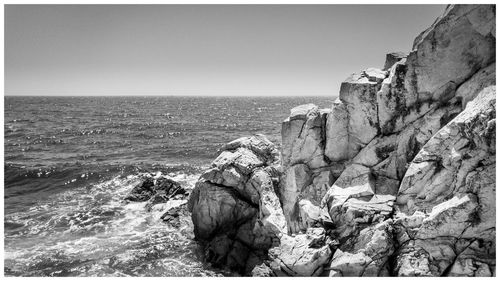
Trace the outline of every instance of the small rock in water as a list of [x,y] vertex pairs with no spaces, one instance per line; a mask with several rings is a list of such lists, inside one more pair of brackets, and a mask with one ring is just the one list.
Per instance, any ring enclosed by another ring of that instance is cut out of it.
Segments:
[[176,228],[180,228],[183,224],[183,218],[189,220],[189,213],[187,209],[187,204],[183,204],[183,205],[175,207],[170,209],[162,215],[160,219],[172,226]]
[[148,205],[150,207],[156,204],[164,203],[173,198],[178,199],[182,199],[187,197],[188,193],[179,183],[169,178],[162,176],[157,173],[155,176],[146,175],[143,181],[139,184],[134,187],[129,194],[125,197],[124,201],[139,202],[144,202],[149,200]]

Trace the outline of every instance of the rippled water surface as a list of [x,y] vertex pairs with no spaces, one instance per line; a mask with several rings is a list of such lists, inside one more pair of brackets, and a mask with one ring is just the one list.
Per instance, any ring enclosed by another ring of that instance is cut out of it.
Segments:
[[217,154],[217,150],[221,145],[239,137],[262,133],[274,142],[279,144],[281,123],[288,115],[290,108],[303,103],[314,103],[322,107],[330,107],[334,97],[269,97],[261,98],[239,97],[5,97],[4,138],[5,267],[4,274],[11,276],[213,276],[227,273],[217,271],[201,261],[201,253],[189,225],[174,230],[158,219],[169,208],[181,203],[174,200],[157,206],[150,212],[145,211],[144,203],[124,204],[122,199],[139,180],[139,175],[144,172],[161,173],[172,177],[187,188],[192,188],[201,172]]

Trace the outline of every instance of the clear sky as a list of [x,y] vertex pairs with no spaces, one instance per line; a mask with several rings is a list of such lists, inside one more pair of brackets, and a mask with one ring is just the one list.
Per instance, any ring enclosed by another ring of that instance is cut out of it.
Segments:
[[10,95],[266,95],[337,95],[342,81],[350,74],[369,67],[383,67],[386,52],[410,51],[414,38],[431,24],[444,10],[445,5],[5,5],[5,94]]

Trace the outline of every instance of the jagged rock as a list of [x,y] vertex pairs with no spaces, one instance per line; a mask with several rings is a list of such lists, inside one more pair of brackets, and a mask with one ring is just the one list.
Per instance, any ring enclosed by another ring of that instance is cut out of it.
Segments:
[[[487,73],[492,69],[485,69],[485,73],[477,72],[495,61],[495,40],[494,36],[495,16],[494,6],[489,5],[473,6],[460,5],[450,5],[442,16],[428,29],[420,34],[415,40],[412,51],[406,59],[400,60],[390,68],[389,78],[385,79],[377,96],[380,129],[383,134],[398,132],[407,124],[413,122],[430,111],[453,98],[458,87],[475,73],[484,81],[491,80],[492,76]],[[464,96],[466,101],[471,100],[467,95],[475,95],[474,90],[465,84],[459,96]],[[482,86],[477,80],[468,85],[477,85],[476,91],[491,83],[486,81]]]
[[215,185],[208,182],[198,182],[191,196],[189,208],[192,214],[195,236],[200,239],[207,240],[211,239],[215,233],[223,233],[235,228],[254,217],[257,212],[257,208],[244,201],[239,199],[237,192],[233,189],[228,188]]
[[481,240],[474,240],[472,243],[467,241],[467,248],[460,253],[451,267],[447,276],[488,277],[494,276],[495,272],[495,245],[494,241],[490,242],[485,242]]
[[279,160],[279,152],[275,145],[270,141],[262,134],[258,134],[250,137],[243,137],[230,142],[222,146],[221,151],[233,151],[239,148],[245,148],[251,150],[255,155],[264,159],[264,161],[267,165],[278,164]]
[[[371,68],[350,76],[341,86],[340,96],[331,109],[322,110],[311,103],[294,108],[282,127],[282,168],[277,167],[277,154],[272,145],[264,144],[258,139],[240,139],[227,145],[210,170],[203,174],[200,180],[232,194],[232,200],[246,202],[255,211],[240,221],[232,217],[232,227],[220,227],[219,221],[213,221],[217,226],[210,241],[216,260],[258,275],[297,276],[327,275],[334,276],[495,276],[495,167],[495,124],[495,48],[495,7],[491,5],[450,5],[439,19],[415,39],[412,52],[408,54],[388,53],[383,71]],[[278,198],[274,192],[279,176]],[[199,200],[200,191],[196,190],[192,195]],[[262,257],[270,247],[268,259]]]
[[425,240],[411,240],[397,251],[396,263],[394,271],[397,276],[441,276],[451,264],[455,258],[454,245],[456,243],[456,239],[452,238],[439,238]]
[[353,163],[359,164],[368,167],[372,167],[380,163],[391,155],[392,152],[396,150],[397,146],[397,135],[391,135],[389,136],[376,138],[372,141],[357,154],[352,160]]
[[168,200],[177,196],[184,197],[188,195],[188,192],[177,182],[171,179],[160,174],[153,176],[149,174],[144,174],[141,183],[137,184],[124,199],[125,201],[140,202],[148,201],[149,199],[148,205],[153,205],[167,202]]
[[250,272],[246,261],[254,256],[257,251],[265,250],[277,244],[282,233],[286,233],[287,228],[286,221],[278,197],[275,193],[275,182],[279,176],[279,172],[276,166],[279,162],[279,154],[274,145],[261,135],[238,139],[223,146],[221,154],[214,160],[210,168],[201,175],[190,198],[189,205],[194,226],[195,237],[200,240],[209,254],[206,259],[220,266],[227,266],[241,272]]
[[325,156],[331,161],[338,161],[345,160],[352,156],[349,152],[348,146],[349,142],[348,128],[349,122],[348,123],[349,117],[348,112],[345,104],[338,99],[334,103],[332,107],[331,113],[327,114],[326,131],[326,135]]
[[262,264],[255,266],[251,272],[251,276],[254,277],[270,277],[275,276],[275,275],[271,268],[269,268],[266,264],[262,263]]
[[324,196],[327,192],[329,188],[333,183],[335,178],[335,173],[330,170],[324,170],[319,172],[311,174],[312,183],[303,188],[300,194],[300,198],[303,198],[309,201],[316,206],[319,206]]
[[407,58],[408,72],[406,76],[405,85],[411,95],[418,95],[418,101],[429,99],[436,101],[446,100],[452,97],[456,87],[473,75],[476,71],[487,66],[495,60],[495,39],[494,35],[495,21],[495,7],[491,5],[449,5],[441,17],[436,20],[433,25],[419,35],[414,41],[413,50]]
[[286,235],[282,236],[280,246],[269,249],[269,255],[272,261],[270,266],[277,276],[319,276],[323,271],[324,264],[327,264],[331,256],[330,246],[326,244],[325,231],[321,228],[309,228],[306,234],[300,234],[293,237]]
[[480,275],[492,274],[485,269],[494,265],[494,252],[482,254],[483,258],[476,261],[472,258],[463,256],[459,258],[461,250],[459,245],[465,239],[474,240],[479,238],[487,243],[494,243],[495,237],[495,182],[493,178],[495,166],[495,132],[493,128],[495,121],[495,86],[490,86],[481,91],[476,98],[468,103],[465,110],[435,134],[423,147],[414,159],[403,178],[397,200],[399,210],[415,218],[411,226],[405,225],[408,220],[395,220],[404,226],[399,229],[398,240],[402,247],[398,250],[396,274],[406,276],[474,275],[477,270]]
[[[476,265],[482,268],[477,274],[492,274],[484,271],[483,263],[488,267],[494,265],[495,247],[491,247],[495,240],[494,223],[490,217],[483,218],[477,213],[479,209],[476,196],[472,194],[467,194],[461,197],[457,196],[434,207],[431,213],[427,215],[417,211],[411,216],[400,215],[396,222],[401,225],[397,239],[402,246],[398,251],[396,273],[402,276],[439,276],[443,275],[462,276],[473,275],[478,269]],[[490,244],[490,246],[476,247],[466,241],[481,241],[481,244]],[[464,251],[463,243],[467,244]]]
[[297,210],[297,200],[299,196],[302,189],[309,185],[311,181],[310,174],[310,170],[307,165],[303,164],[296,164],[287,169],[281,179],[280,184],[280,200],[282,204],[283,212],[287,221],[288,227],[293,233],[297,227],[295,226],[298,215]]
[[494,62],[488,66],[478,71],[469,79],[458,87],[455,96],[456,98],[461,99],[462,105],[462,109],[466,109],[465,108],[468,102],[474,99],[481,90],[489,86],[496,84],[496,63]]
[[496,168],[496,164],[492,164],[487,166],[477,168],[472,172],[467,175],[465,187],[465,191],[473,194],[477,196],[478,208],[475,213],[471,214],[473,219],[471,227],[467,228],[461,237],[474,238],[480,237],[486,241],[495,241],[496,237]]
[[336,227],[335,232],[342,237],[353,234],[361,226],[365,226],[383,219],[387,217],[392,213],[395,197],[391,195],[375,195],[376,185],[369,168],[359,165],[354,164],[347,168],[332,186],[323,200],[323,204],[327,209],[333,223]]
[[398,197],[398,204],[403,212],[412,212],[416,210],[430,210],[431,207],[444,201],[450,196],[454,194],[465,184],[466,176],[476,168],[490,164],[494,159],[490,159],[494,152],[495,126],[495,87],[491,86],[483,90],[473,101],[469,102],[465,110],[444,127],[429,140],[413,160],[402,181]]
[[257,170],[250,179],[249,183],[259,190],[260,194],[258,222],[254,228],[254,233],[260,234],[260,237],[265,238],[279,238],[281,233],[286,233],[287,226],[286,223],[278,196],[275,193],[273,184],[269,174],[262,170]]
[[468,194],[462,197],[455,196],[455,197],[434,207],[428,217],[424,219],[415,236],[416,239],[426,239],[441,236],[461,236],[465,229],[475,222],[470,219],[474,219],[473,215],[478,207],[477,200],[473,195]]
[[463,276],[472,277],[492,277],[493,275],[488,265],[488,264],[477,261],[473,259],[465,259],[461,258],[456,260],[448,276],[456,276],[465,277]]
[[188,224],[189,222],[185,219],[189,217],[189,213],[187,209],[187,202],[179,206],[174,207],[163,213],[160,219],[164,222],[171,226],[176,228],[180,228],[183,224]]
[[298,229],[302,230],[306,230],[311,227],[321,227],[325,223],[331,223],[331,219],[325,209],[319,207],[319,204],[314,204],[310,201],[306,199],[301,199],[298,203],[298,209],[299,215],[298,213],[299,218],[297,220],[298,224]]
[[408,54],[407,53],[399,52],[394,52],[386,54],[386,58],[383,70],[387,71],[388,70],[396,63],[402,59],[406,58]]
[[357,253],[353,254],[339,250],[334,253],[330,266],[330,270],[329,277],[340,277],[344,276],[348,277],[359,276],[363,276],[366,267],[370,264],[372,260],[367,256],[363,253]]
[[313,104],[305,104],[292,109],[289,117],[282,124],[282,162],[284,166],[290,166],[299,163],[307,164],[309,168],[316,168],[326,166],[324,159],[324,129],[326,122],[326,116],[328,112],[319,110],[317,106]]
[[[347,155],[350,157],[354,156],[359,150],[367,144],[378,134],[379,128],[379,124],[377,116],[377,94],[381,85],[381,77],[385,76],[385,72],[370,69],[367,71],[353,74],[342,83],[341,86],[339,98],[345,104],[348,117],[348,123],[347,127],[348,137],[348,150]],[[331,141],[327,139],[327,142]]]
[[388,260],[394,251],[394,244],[393,242],[391,220],[387,220],[365,229],[361,230],[358,236],[353,237],[349,243],[345,243],[341,245],[341,249],[336,250],[333,256],[330,266],[330,271],[329,276],[389,276],[389,271]]
[[258,204],[259,194],[257,190],[251,185],[246,184],[253,170],[264,166],[264,162],[250,150],[246,148],[238,148],[234,151],[224,151],[213,161],[211,169],[203,173],[201,177],[205,180],[218,185],[235,188],[241,196],[250,201],[254,204]]
[[385,170],[384,175],[400,180],[402,179],[410,163],[421,149],[433,135],[437,132],[460,112],[460,105],[449,105],[429,112],[421,118],[409,125],[398,134],[397,144],[397,148],[392,160],[394,165],[389,167],[392,170]]

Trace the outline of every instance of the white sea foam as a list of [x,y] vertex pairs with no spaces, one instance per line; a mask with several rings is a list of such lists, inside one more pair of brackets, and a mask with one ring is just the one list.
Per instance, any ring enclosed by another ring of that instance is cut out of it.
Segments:
[[[171,200],[166,203],[154,205],[149,213],[146,209],[146,202],[126,203],[122,200],[140,180],[140,175],[130,175],[126,177],[119,177],[91,186],[72,189],[55,195],[51,200],[32,207],[27,212],[8,214],[8,220],[18,222],[26,226],[24,231],[7,237],[5,245],[5,264],[11,271],[37,275],[118,276],[189,275],[214,275],[212,271],[206,271],[196,254],[197,247],[192,238],[190,232],[186,234],[185,226],[180,230],[172,229],[160,221],[161,215],[170,209],[185,204],[187,200]],[[199,175],[188,175],[177,173],[167,175],[185,186],[193,187]],[[162,173],[156,173],[157,178]]]

